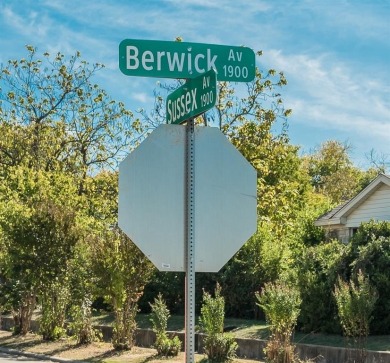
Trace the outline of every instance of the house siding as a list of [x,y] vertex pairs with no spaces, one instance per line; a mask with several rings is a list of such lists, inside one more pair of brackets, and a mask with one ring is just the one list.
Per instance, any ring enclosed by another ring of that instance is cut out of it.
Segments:
[[330,226],[325,226],[321,227],[325,229],[325,235],[327,240],[336,239],[340,240],[342,242],[347,243],[349,239],[349,228],[346,228],[345,225],[328,225]]
[[348,228],[359,227],[362,222],[366,222],[372,219],[380,221],[390,221],[390,186],[386,185],[383,185],[374,192],[371,196],[355,209],[347,216],[347,222],[345,226]]
[[345,243],[349,243],[348,242],[350,238],[350,233],[349,228],[347,228],[343,227],[345,228],[340,228],[338,232],[338,238],[341,242]]

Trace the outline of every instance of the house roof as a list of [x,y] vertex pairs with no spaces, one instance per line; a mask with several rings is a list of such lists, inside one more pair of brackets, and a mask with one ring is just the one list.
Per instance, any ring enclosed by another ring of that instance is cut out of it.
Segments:
[[390,186],[390,175],[379,174],[371,183],[353,198],[342,204],[336,207],[330,211],[321,216],[313,223],[317,226],[325,226],[339,224],[346,224],[346,217],[355,209],[360,205],[371,195],[383,184]]

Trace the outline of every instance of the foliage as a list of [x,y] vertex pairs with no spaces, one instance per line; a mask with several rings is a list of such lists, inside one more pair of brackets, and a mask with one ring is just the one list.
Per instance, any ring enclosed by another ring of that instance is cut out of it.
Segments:
[[[75,251],[81,243],[81,228],[84,236],[91,235],[90,231],[102,224],[114,225],[117,212],[117,173],[110,173],[103,170],[117,165],[119,158],[127,153],[128,149],[136,145],[143,134],[142,126],[120,102],[113,101],[92,79],[103,66],[99,64],[90,65],[81,58],[79,52],[69,58],[58,52],[53,56],[46,52],[40,59],[35,47],[27,46],[27,58],[19,60],[11,60],[0,68],[0,168],[0,222],[4,247],[1,253],[1,300],[14,310],[16,321],[23,321],[23,332],[28,331],[28,321],[38,297],[42,306],[44,335],[51,339],[57,337],[62,327],[64,309],[70,305],[62,299],[54,299],[52,291],[66,291],[73,303],[73,318],[84,327],[79,331],[82,336],[81,340],[89,340],[90,304],[94,291],[91,282],[93,278],[87,262],[92,257],[85,253],[80,264],[80,255],[75,256]],[[45,204],[51,210],[45,214]]]
[[354,346],[359,350],[359,362],[364,363],[366,354],[365,343],[367,337],[369,333],[369,325],[372,318],[372,314],[377,298],[377,292],[370,284],[369,279],[365,277],[363,273],[359,270],[356,279],[356,283],[352,280],[348,283],[344,281],[339,277],[336,286],[335,284],[334,295],[338,309],[338,313],[345,336],[354,340]]
[[371,327],[371,331],[376,334],[385,334],[389,332],[390,280],[389,268],[390,264],[390,236],[389,222],[377,222],[371,221],[360,226],[348,245],[336,240],[325,242],[297,251],[293,258],[294,263],[290,272],[292,281],[297,281],[301,294],[302,299],[301,312],[298,320],[299,328],[307,332],[320,331],[331,333],[341,333],[340,322],[337,315],[337,307],[332,295],[339,276],[346,280],[356,276],[360,269],[369,279],[371,284],[378,292],[378,299],[375,305]]
[[167,328],[167,324],[170,314],[165,302],[163,299],[160,293],[157,298],[154,299],[154,303],[150,304],[151,308],[151,319],[153,330],[156,334],[156,341],[154,345],[157,351],[158,355],[169,357],[170,356],[177,356],[180,351],[181,347],[181,343],[180,339],[176,336],[171,339],[168,336],[166,332]]
[[328,242],[323,242],[319,244],[305,248],[298,252],[294,257],[294,263],[292,267],[291,277],[297,284],[302,298],[301,311],[298,319],[298,323],[301,329],[306,332],[314,332],[321,331],[329,333],[339,333],[340,329],[339,322],[335,319],[336,313],[336,306],[332,297],[332,293],[337,277],[344,269],[347,246],[337,240],[333,240]]
[[[91,273],[81,269],[81,264],[73,263],[74,245],[70,248],[71,239],[75,236],[70,227],[95,225],[100,220],[109,220],[111,224],[117,209],[117,174],[98,171],[117,165],[118,158],[128,152],[128,148],[137,144],[138,137],[142,137],[142,126],[122,104],[111,99],[92,79],[104,65],[98,64],[91,65],[82,59],[79,52],[69,58],[58,52],[53,56],[46,52],[40,58],[35,47],[27,46],[27,57],[20,60],[11,60],[5,65],[0,67],[0,158],[0,216],[4,247],[1,254],[1,301],[14,310],[18,326],[21,321],[25,333],[28,329],[28,320],[34,308],[38,292],[43,311],[43,329],[54,330],[53,326],[58,326],[53,336],[57,336],[62,324],[59,311],[65,309],[65,302],[55,307],[59,302],[48,293],[53,290],[62,289],[56,285],[63,282],[63,289],[72,296],[73,308],[85,326],[84,335],[90,320],[90,308],[85,308],[92,297]],[[33,220],[39,213],[39,209],[45,204],[57,207],[58,214],[65,213],[59,220],[55,215],[40,222]],[[74,215],[72,222],[66,216],[71,209]],[[61,228],[69,230],[64,237]],[[45,336],[52,337],[51,333],[46,331]],[[53,323],[58,318],[58,324]]]
[[69,328],[79,344],[88,344],[101,339],[99,331],[93,328],[92,319],[92,308],[93,298],[95,291],[95,278],[91,276],[92,266],[92,257],[87,245],[83,240],[76,247],[74,256],[70,264],[69,281],[69,288],[71,300],[69,308],[69,319],[70,317]]
[[316,192],[324,194],[330,199],[332,203],[339,204],[351,198],[355,195],[367,185],[367,174],[370,177],[374,176],[372,169],[366,173],[354,166],[350,158],[349,154],[351,150],[351,145],[334,140],[330,140],[325,142],[318,148],[304,158],[306,168],[308,173],[311,178],[311,183]]
[[363,273],[360,270],[357,275],[357,281],[356,283],[352,280],[348,283],[344,281],[339,277],[334,291],[334,296],[336,300],[340,319],[345,335],[349,337],[367,337],[369,333],[369,324],[372,319],[372,314],[377,298],[377,293],[370,284],[369,279],[365,277]]
[[137,302],[142,294],[145,285],[149,279],[153,270],[151,264],[141,252],[118,228],[112,227],[104,227],[103,224],[98,232],[90,236],[90,245],[92,252],[93,265],[92,267],[97,278],[97,285],[101,293],[111,305],[115,314],[113,345],[115,349],[131,349],[134,344],[134,335],[136,328],[136,324],[135,317],[138,310]]
[[299,210],[293,224],[293,231],[291,234],[298,248],[295,252],[298,254],[308,246],[318,245],[325,240],[325,232],[323,228],[315,226],[314,221],[321,215],[332,209],[333,205],[329,201],[329,199],[322,195],[311,190],[306,192],[305,199],[306,199],[304,207]]
[[226,309],[228,316],[232,316],[248,318],[262,318],[261,313],[256,304],[255,293],[267,282],[276,280],[283,269],[286,259],[286,255],[289,251],[284,244],[280,243],[274,234],[272,228],[273,224],[269,222],[267,223],[259,223],[257,231],[236,254],[224,267],[219,274],[223,293],[226,299]]
[[94,328],[92,322],[92,300],[88,299],[86,296],[80,305],[72,305],[70,309],[69,313],[71,320],[69,324],[69,328],[73,335],[76,339],[78,344],[89,344],[96,341],[100,341],[102,339],[102,335],[99,330]]
[[218,283],[214,291],[215,296],[213,297],[206,291],[203,292],[203,304],[201,310],[201,315],[199,320],[199,324],[202,331],[206,333],[204,340],[204,350],[210,362],[222,362],[229,361],[235,358],[236,355],[237,345],[233,336],[227,333],[223,333],[224,323],[224,308],[225,302],[223,296],[221,296],[221,288]]
[[204,353],[208,356],[208,361],[213,362],[225,362],[233,360],[236,356],[236,351],[238,347],[233,334],[228,333],[217,333],[217,334],[205,336],[204,341]]
[[256,297],[259,305],[265,312],[267,322],[270,323],[271,337],[267,344],[265,351],[269,362],[282,363],[294,362],[294,346],[291,344],[292,336],[299,314],[301,301],[299,290],[290,286],[280,280],[279,282],[266,284],[260,293],[256,293]]
[[49,285],[44,287],[40,294],[41,310],[40,327],[39,332],[44,340],[52,341],[60,339],[66,335],[65,321],[66,315],[66,308],[69,302],[69,291],[68,286],[65,285],[63,281],[54,281]]
[[361,246],[365,246],[374,240],[380,237],[386,237],[384,238],[390,237],[390,221],[376,221],[372,220],[366,223],[362,223],[353,237],[350,242],[351,253],[355,255],[359,253],[359,249]]
[[173,338],[169,338],[168,335],[162,335],[158,336],[154,346],[160,356],[169,357],[173,357],[178,355],[181,349],[182,344],[178,336],[174,336]]
[[[181,272],[164,272],[154,269],[150,280],[145,287],[144,293],[140,299],[139,304],[140,308],[143,313],[150,313],[150,301],[152,301],[162,292],[164,293],[164,297],[167,307],[172,314],[177,314],[184,315],[184,289],[183,289],[185,277],[185,273]],[[199,275],[199,279],[196,279],[196,284],[198,284],[203,274]]]
[[349,267],[347,276],[355,276],[360,269],[369,279],[371,284],[378,291],[378,299],[373,312],[373,320],[371,326],[372,333],[377,334],[388,334],[390,325],[390,222],[378,222],[370,221],[361,225],[358,229],[357,233],[353,236],[348,247],[348,254],[346,257]]
[[[0,223],[3,231],[7,258],[6,263],[3,268],[5,297],[9,301],[15,316],[17,331],[26,335],[33,310],[35,307],[37,293],[45,299],[43,294],[55,286],[66,277],[68,262],[72,257],[74,247],[80,237],[76,225],[74,212],[65,207],[54,204],[52,200],[44,200],[31,204],[26,204],[18,202],[10,202],[2,211],[2,216]],[[59,327],[63,323],[59,320]]]
[[[249,318],[264,319],[263,313],[256,304],[255,292],[260,290],[265,283],[272,282],[283,276],[291,275],[295,281],[300,278],[302,273],[298,274],[296,270],[300,263],[309,263],[300,259],[307,254],[307,246],[319,244],[323,236],[323,230],[313,226],[313,220],[327,208],[328,203],[322,198],[307,190],[302,197],[306,199],[305,207],[289,206],[295,201],[285,197],[285,208],[291,211],[285,213],[282,221],[274,215],[259,217],[258,227],[256,232],[224,267],[218,275],[226,301],[226,309],[228,316],[232,316]],[[332,284],[327,292],[328,297],[332,288]],[[295,208],[294,213],[290,210]]]
[[58,52],[53,56],[46,52],[39,58],[35,47],[27,45],[27,57],[20,60],[9,60],[7,65],[0,67],[0,132],[2,136],[0,143],[0,165],[5,169],[11,166],[22,165],[38,170],[51,171],[57,170],[72,173],[79,181],[79,193],[84,193],[84,179],[98,170],[116,165],[118,156],[137,143],[137,138],[142,135],[142,127],[139,120],[133,120],[132,113],[125,109],[123,103],[112,100],[102,88],[92,82],[92,78],[104,66],[100,64],[91,65],[82,59],[79,52],[69,58]]
[[296,243],[301,243],[297,233],[301,230],[301,225],[309,218],[303,215],[302,210],[308,209],[309,180],[302,172],[300,159],[297,154],[297,149],[289,144],[286,130],[277,136],[272,133],[273,124],[248,121],[235,129],[236,133],[230,137],[232,142],[257,170],[258,220],[258,226],[257,231],[225,267],[221,272],[220,278],[227,304],[226,308],[229,315],[254,318],[259,316],[254,295],[266,282],[274,281],[285,271],[289,269],[292,251],[296,248]]
[[215,290],[215,296],[213,297],[206,291],[203,292],[203,304],[201,310],[201,315],[199,321],[200,328],[207,334],[211,335],[223,332],[224,324],[224,304],[225,306],[224,298],[221,294],[221,288],[219,284],[217,284]]
[[153,330],[157,335],[165,333],[167,328],[167,324],[170,314],[165,302],[162,297],[161,292],[154,300],[154,304],[150,303],[151,309],[151,316],[150,320],[152,324]]
[[107,171],[103,171],[91,177],[88,177],[85,182],[85,194],[82,202],[85,207],[85,211],[88,217],[98,221],[111,224],[117,220],[118,212],[118,172]]
[[[256,120],[259,122],[269,122],[273,123],[280,120],[285,120],[291,113],[291,109],[284,109],[283,100],[278,90],[286,85],[287,81],[283,73],[272,69],[265,72],[256,68],[256,75],[254,81],[243,84],[243,89],[237,90],[238,85],[233,85],[229,82],[218,82],[218,100],[215,108],[207,113],[198,117],[197,122],[202,123],[206,126],[216,126],[228,136],[235,134],[235,127],[249,120]],[[143,109],[138,110],[146,124],[153,128],[160,124],[165,123],[166,117],[165,102],[164,97],[183,83],[180,80],[170,84],[159,83],[159,87],[154,94],[155,101],[152,109],[149,113]],[[261,56],[263,52],[259,51],[256,55]]]

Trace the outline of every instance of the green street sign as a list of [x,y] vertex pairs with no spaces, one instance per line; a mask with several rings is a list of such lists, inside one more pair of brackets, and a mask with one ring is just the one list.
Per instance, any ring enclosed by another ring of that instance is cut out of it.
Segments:
[[213,68],[217,71],[218,80],[222,81],[243,82],[249,82],[253,80],[255,76],[255,54],[252,49],[245,47],[207,44],[182,42],[126,39],[119,44],[119,67],[122,73],[129,76],[135,76],[169,78],[186,79],[193,78]]
[[166,118],[168,124],[179,124],[210,109],[215,105],[217,96],[216,73],[212,68],[211,70],[195,78],[188,80],[184,85],[180,87],[168,96],[166,102]]

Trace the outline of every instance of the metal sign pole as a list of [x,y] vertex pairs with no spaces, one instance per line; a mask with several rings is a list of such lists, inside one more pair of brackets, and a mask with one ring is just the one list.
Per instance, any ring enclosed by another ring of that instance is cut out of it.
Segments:
[[195,341],[195,261],[194,228],[194,213],[195,189],[194,185],[195,177],[195,138],[194,119],[190,118],[187,122],[186,133],[186,191],[187,195],[186,202],[187,215],[186,222],[186,254],[185,258],[186,262],[185,295],[185,345],[186,363],[194,363]]

